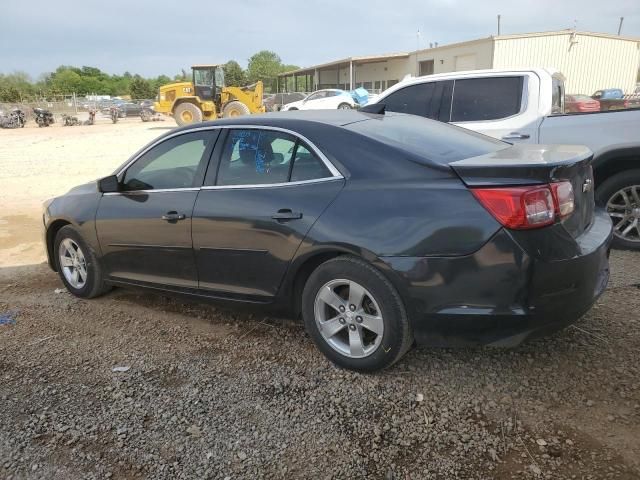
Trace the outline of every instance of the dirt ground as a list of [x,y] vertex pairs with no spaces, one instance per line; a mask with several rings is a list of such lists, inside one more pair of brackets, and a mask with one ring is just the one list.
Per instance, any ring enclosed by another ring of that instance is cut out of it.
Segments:
[[96,125],[90,126],[62,127],[59,122],[47,128],[38,128],[34,122],[29,122],[24,129],[0,129],[0,204],[3,208],[0,212],[0,265],[20,265],[36,263],[44,259],[40,239],[42,202],[50,198],[64,193],[74,186],[111,174],[115,169],[149,141],[177,125],[167,116],[165,121],[144,123],[137,117],[122,119],[116,124],[98,114]]
[[77,299],[62,290],[60,279],[44,265],[40,234],[40,202],[77,184],[109,173],[143,144],[164,132],[169,122],[147,124],[131,119],[121,123],[69,128],[0,130],[0,263],[0,479],[268,478],[483,479],[640,479],[640,253],[613,252],[611,285],[595,307],[575,325],[555,335],[512,349],[414,349],[399,364],[377,375],[363,375],[336,369],[315,349],[300,324],[246,311],[231,311],[142,291],[118,289],[90,302]]

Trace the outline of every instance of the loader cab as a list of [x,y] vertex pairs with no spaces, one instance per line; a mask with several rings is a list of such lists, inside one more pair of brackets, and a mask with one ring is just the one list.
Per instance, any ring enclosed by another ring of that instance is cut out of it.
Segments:
[[219,95],[221,90],[224,86],[224,73],[222,65],[200,65],[192,67],[193,77],[193,84],[195,89],[195,93],[202,101],[212,101]]

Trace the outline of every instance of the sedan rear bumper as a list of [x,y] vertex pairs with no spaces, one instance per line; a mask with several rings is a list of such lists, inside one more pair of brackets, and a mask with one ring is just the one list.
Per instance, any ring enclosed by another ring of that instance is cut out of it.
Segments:
[[609,278],[609,254],[612,231],[611,221],[605,212],[597,211],[590,226],[576,239],[571,238],[560,224],[549,227],[532,236],[532,232],[513,233],[502,229],[486,244],[474,254],[462,257],[386,257],[381,259],[404,299],[417,344],[436,346],[490,345],[512,347],[526,340],[548,334],[561,329],[574,322],[587,312],[605,289]]

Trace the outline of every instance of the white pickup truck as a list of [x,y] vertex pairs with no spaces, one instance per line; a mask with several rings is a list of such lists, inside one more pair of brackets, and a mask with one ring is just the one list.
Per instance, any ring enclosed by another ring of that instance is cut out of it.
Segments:
[[432,75],[408,79],[386,90],[371,103],[385,104],[386,110],[414,114],[450,123],[510,142],[523,142],[545,144],[579,144],[588,146],[594,153],[593,167],[597,202],[606,207],[615,225],[614,245],[620,248],[640,249],[640,109],[574,114],[564,114],[564,76],[559,72],[547,69],[528,69],[524,70],[484,70]]

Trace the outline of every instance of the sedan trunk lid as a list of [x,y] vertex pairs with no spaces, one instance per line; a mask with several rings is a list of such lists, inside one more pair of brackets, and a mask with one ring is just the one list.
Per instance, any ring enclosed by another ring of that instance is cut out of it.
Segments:
[[595,205],[593,175],[591,165],[593,154],[587,147],[570,145],[536,145],[518,144],[506,149],[498,150],[482,155],[449,163],[449,165],[469,188],[496,188],[513,186],[540,185],[564,181],[571,181],[575,199],[575,211],[562,221],[568,232],[574,237],[579,236],[592,222]]

